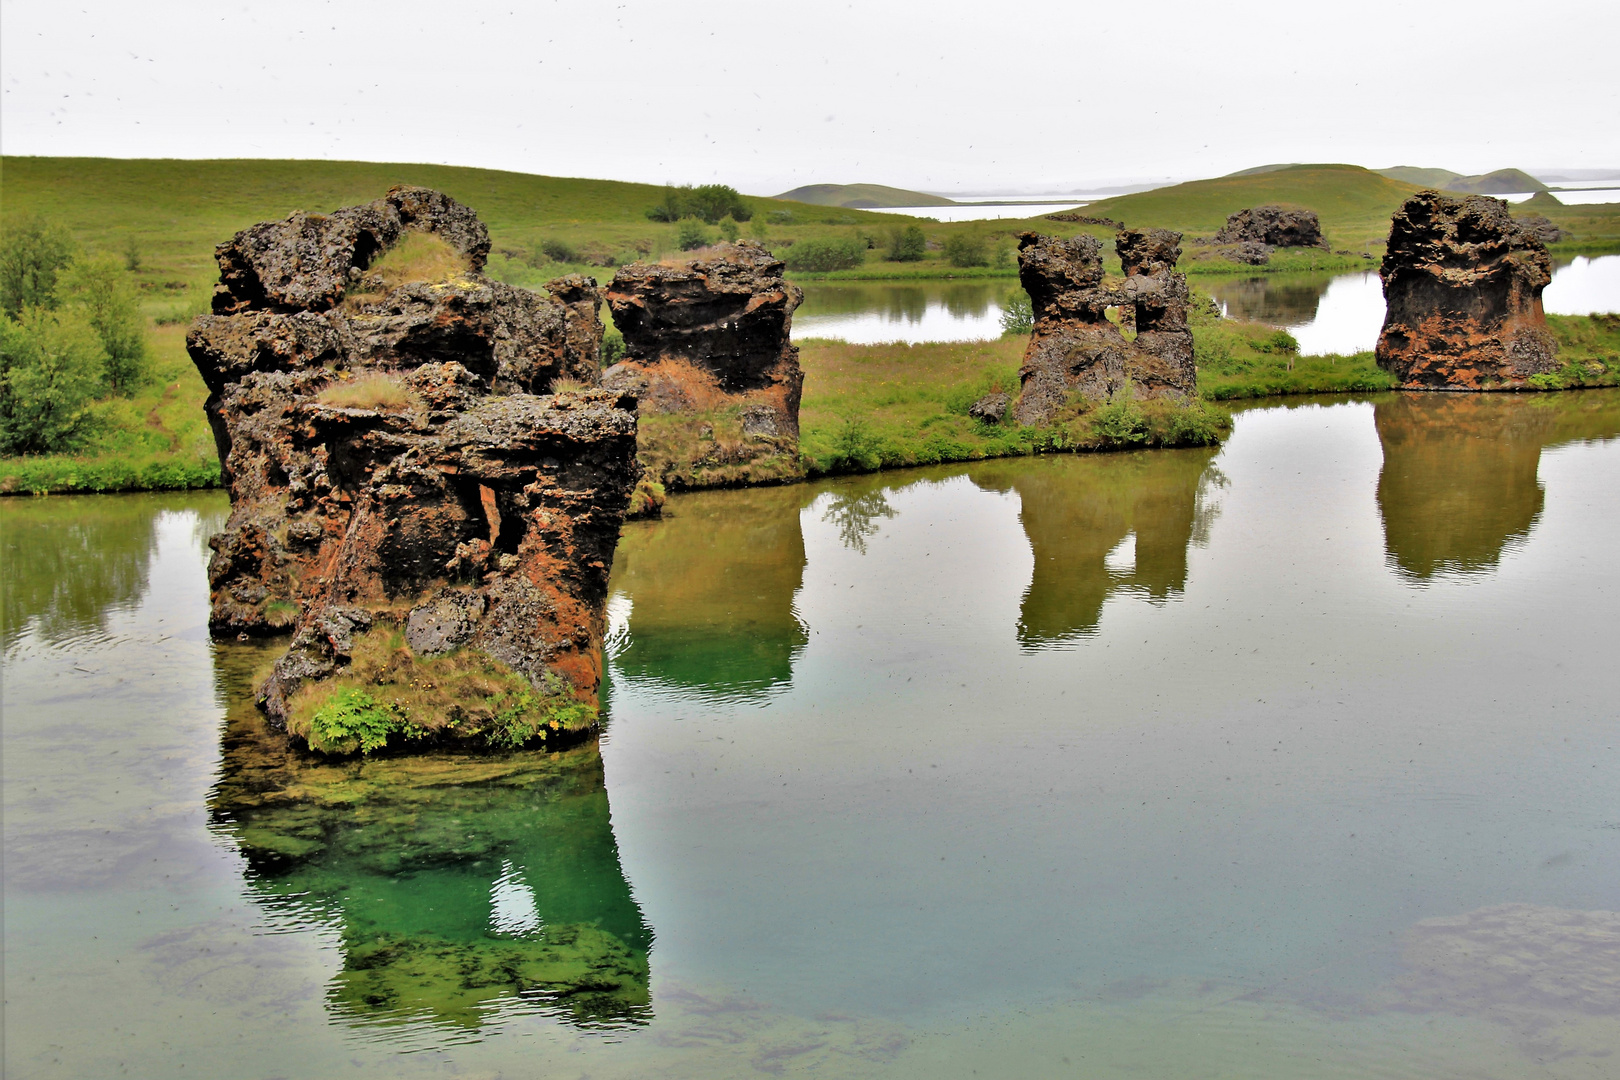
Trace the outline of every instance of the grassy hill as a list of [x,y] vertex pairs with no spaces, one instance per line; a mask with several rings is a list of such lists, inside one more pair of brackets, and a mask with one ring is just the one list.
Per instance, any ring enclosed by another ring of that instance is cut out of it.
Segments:
[[[86,249],[122,253],[132,237],[142,253],[142,288],[173,298],[184,292],[194,301],[207,296],[216,273],[213,246],[255,222],[282,218],[296,210],[322,212],[378,198],[396,183],[435,187],[474,208],[489,228],[496,252],[518,260],[529,258],[543,239],[561,240],[600,265],[627,262],[644,252],[674,251],[674,226],[647,220],[644,210],[662,202],[662,187],[614,181],[551,177],[483,169],[417,164],[280,160],[198,160],[10,157],[0,160],[0,226],[39,214],[68,227]],[[894,216],[763,198],[748,199],[761,219],[774,219],[772,238],[825,232],[829,226],[889,227]]]
[[1189,235],[1212,235],[1234,211],[1267,203],[1291,204],[1315,210],[1332,247],[1360,250],[1385,241],[1393,211],[1419,188],[1356,166],[1324,164],[1289,166],[1192,182],[1091,203],[1084,209],[1086,214],[1113,218],[1129,225],[1171,228]]
[[1399,166],[1384,169],[1374,170],[1383,176],[1421,187],[1442,189],[1454,180],[1461,179],[1463,175],[1446,169]]
[[816,184],[798,187],[774,198],[816,205],[850,208],[938,206],[957,205],[953,200],[940,196],[875,184]]
[[1445,190],[1461,193],[1497,195],[1527,192],[1539,192],[1547,190],[1546,185],[1523,171],[1516,169],[1501,169],[1490,173],[1456,178],[1445,185]]

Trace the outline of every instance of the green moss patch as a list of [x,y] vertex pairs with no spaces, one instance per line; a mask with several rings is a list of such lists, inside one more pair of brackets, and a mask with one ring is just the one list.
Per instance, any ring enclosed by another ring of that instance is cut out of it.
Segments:
[[334,678],[305,684],[290,700],[289,733],[305,740],[311,749],[334,755],[377,752],[391,746],[428,738],[442,742],[469,742],[501,748],[554,745],[575,739],[597,727],[597,706],[574,696],[571,686],[558,676],[549,676],[545,689],[537,689],[520,672],[476,649],[461,649],[433,657],[418,657],[406,646],[398,629],[376,628],[356,640],[350,665]]

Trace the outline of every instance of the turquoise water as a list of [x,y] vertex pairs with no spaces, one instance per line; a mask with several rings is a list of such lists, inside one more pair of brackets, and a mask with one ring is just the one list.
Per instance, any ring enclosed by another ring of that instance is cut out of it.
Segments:
[[1000,461],[673,499],[667,520],[627,525],[615,565],[603,740],[567,753],[327,764],[282,753],[247,700],[264,647],[206,638],[205,541],[226,510],[220,494],[0,501],[4,570],[6,1076],[1411,1076],[1604,1076],[1620,1041],[1620,829],[1615,664],[1620,395],[1604,391],[1543,397],[1395,396],[1248,409],[1221,449]]

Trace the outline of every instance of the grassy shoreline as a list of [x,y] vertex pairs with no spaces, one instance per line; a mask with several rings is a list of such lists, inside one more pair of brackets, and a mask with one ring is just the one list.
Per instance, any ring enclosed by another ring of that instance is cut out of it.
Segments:
[[[984,341],[863,346],[819,338],[799,341],[806,378],[801,417],[801,458],[807,477],[920,465],[1059,452],[1092,452],[1166,445],[1171,417],[1151,417],[1133,442],[1097,436],[1097,416],[1078,409],[1053,427],[1038,429],[983,424],[967,416],[968,405],[992,390],[1014,391],[1026,340],[1022,335]],[[159,379],[118,414],[131,427],[109,433],[111,453],[0,458],[0,494],[115,492],[208,488],[220,484],[219,465],[201,407],[206,392],[186,357],[180,327],[164,327],[153,334]],[[1212,404],[1304,395],[1367,393],[1394,389],[1392,379],[1374,364],[1373,354],[1298,356],[1287,334],[1265,325],[1215,317],[1207,312],[1196,316],[1193,327],[1202,399]],[[1553,316],[1547,317],[1566,366],[1547,380],[1553,390],[1620,386],[1620,316]],[[1218,427],[1223,423],[1217,405],[1208,419]]]

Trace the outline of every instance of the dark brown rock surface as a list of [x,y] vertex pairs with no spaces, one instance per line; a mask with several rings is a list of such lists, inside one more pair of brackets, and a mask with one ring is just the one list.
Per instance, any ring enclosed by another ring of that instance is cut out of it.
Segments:
[[1232,214],[1213,239],[1218,244],[1258,243],[1274,247],[1328,247],[1322,233],[1318,216],[1314,211],[1304,208],[1269,204],[1263,206],[1243,209]]
[[1387,315],[1376,347],[1377,364],[1396,376],[1405,389],[1516,390],[1532,388],[1529,378],[1556,370],[1556,343],[1546,324],[1540,295],[1551,279],[1551,261],[1540,239],[1513,220],[1504,201],[1484,196],[1453,197],[1430,190],[1414,195],[1395,214],[1381,270]]
[[760,244],[743,240],[686,263],[635,263],[619,269],[605,295],[625,344],[625,358],[603,373],[603,386],[636,394],[650,423],[644,426],[644,459],[660,481],[675,487],[693,487],[747,480],[780,479],[798,475],[798,420],[803,378],[796,348],[790,342],[792,314],[802,300],[802,292],[783,278],[783,263]]
[[[620,523],[637,476],[635,400],[617,392],[592,389],[551,392],[559,378],[593,384],[602,332],[595,282],[576,276],[550,283],[550,297],[490,281],[475,273],[489,242],[472,211],[433,191],[398,188],[385,200],[315,219],[303,214],[246,230],[218,249],[226,301],[192,325],[187,347],[211,392],[206,408],[220,448],[233,508],[224,531],[210,540],[211,627],[218,635],[293,632],[293,643],[260,693],[271,719],[323,750],[350,751],[367,740],[325,733],[311,718],[344,691],[388,735],[517,744],[560,732],[560,707],[573,727],[594,711],[607,580]],[[437,236],[465,261],[437,280],[405,282],[381,294],[355,296],[349,286],[376,287],[365,271],[412,231]]]
[[[1108,400],[1129,384],[1136,395],[1184,400],[1197,396],[1191,334],[1186,325],[1188,297],[1185,275],[1175,272],[1181,236],[1168,230],[1125,230],[1117,234],[1116,245],[1126,276],[1122,286],[1105,284],[1100,243],[1089,235],[1060,239],[1027,232],[1020,238],[1020,279],[1032,302],[1035,324],[1020,374],[1022,389],[1012,411],[1020,424],[1042,424],[1051,420],[1073,393],[1095,400]],[[1119,326],[1106,317],[1109,307],[1119,311]],[[1134,339],[1127,339],[1121,327],[1136,330]]]

